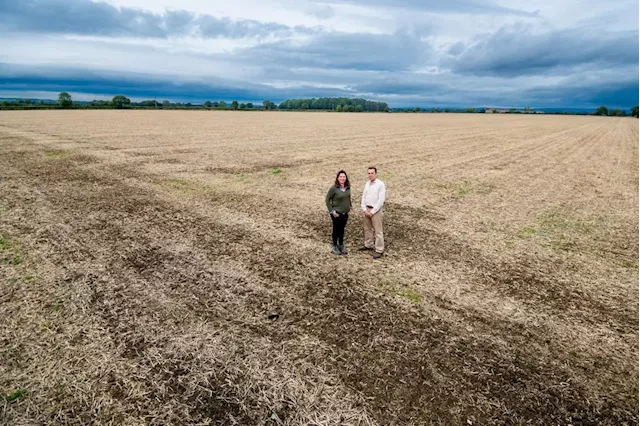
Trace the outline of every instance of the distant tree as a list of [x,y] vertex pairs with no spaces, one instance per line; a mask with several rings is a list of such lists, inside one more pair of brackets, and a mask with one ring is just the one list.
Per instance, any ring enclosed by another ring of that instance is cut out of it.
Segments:
[[220,109],[226,109],[227,106],[225,101],[220,101],[218,107]]
[[113,97],[111,102],[111,106],[116,109],[122,109],[127,107],[131,105],[131,103],[130,99],[123,95],[117,95]]
[[155,104],[155,100],[145,100],[136,103],[132,103],[132,105],[138,106],[149,107],[155,107],[156,103]]
[[254,105],[252,104],[254,103],[248,102],[246,106],[247,106],[248,109],[253,109]]
[[388,112],[386,113],[390,112],[390,108],[387,106],[384,107],[384,112]]
[[219,106],[219,102],[215,101],[213,102],[212,103],[212,107],[214,108],[218,108]]
[[272,110],[276,110],[278,108],[276,104],[273,102],[269,102],[269,109]]
[[70,108],[73,104],[71,95],[67,92],[61,92],[58,97],[58,103],[61,108]]
[[303,109],[303,105],[307,105],[309,110],[336,110],[339,105],[341,108],[342,112],[349,111],[349,106],[353,106],[355,111],[359,105],[363,107],[363,111],[382,111],[389,106],[383,102],[377,102],[359,98],[347,98],[341,97],[339,98],[321,98],[299,99],[289,99],[280,103],[277,109],[288,110],[298,110]]
[[309,109],[309,105],[307,103],[303,103],[301,107],[301,109],[305,110]]
[[240,105],[240,109],[244,109],[246,108],[246,104],[245,103],[241,103]]
[[204,104],[205,107],[207,108],[211,108],[212,106],[212,102],[208,101],[207,100]]
[[639,118],[639,106],[637,105],[631,108],[631,113],[633,117],[638,118]]
[[163,100],[162,105],[164,106],[162,107],[167,107],[171,106],[171,102],[167,100]]
[[90,106],[99,107],[108,107],[110,103],[109,101],[101,100],[94,100],[89,103]]
[[529,112],[533,110],[532,109],[530,106],[525,106],[524,110],[525,112]]
[[271,102],[268,100],[264,100],[263,103],[263,108],[266,110],[270,109]]
[[475,112],[475,108],[467,108],[466,111],[468,113],[473,113]]
[[190,108],[191,106],[192,108],[192,104],[189,102],[185,104],[185,106]]
[[355,106],[353,105],[348,105],[347,110],[349,112],[355,112]]
[[608,115],[608,108],[605,106],[601,106],[597,108],[595,114],[598,115],[604,116]]
[[510,110],[509,108],[509,113],[516,113],[517,109],[516,111],[516,108],[511,108]]
[[237,100],[236,102],[235,100],[233,101],[232,101],[231,105],[231,109],[236,110],[237,110],[239,105]]
[[445,108],[444,111],[445,113],[449,113],[451,111],[450,108]]
[[337,105],[336,110],[338,112],[342,112],[342,107],[341,105]]
[[618,116],[616,117],[626,116],[626,112],[620,109],[613,109],[609,111],[609,115],[612,116]]
[[421,108],[419,107],[417,107],[413,110],[416,112],[420,112],[421,110]]
[[364,109],[363,105],[360,105],[360,104],[355,107],[355,112],[363,112],[364,110]]

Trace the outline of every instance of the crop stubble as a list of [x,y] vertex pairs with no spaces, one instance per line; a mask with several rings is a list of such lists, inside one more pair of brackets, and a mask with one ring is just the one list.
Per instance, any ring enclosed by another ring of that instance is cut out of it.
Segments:
[[[47,112],[4,112],[0,117],[0,191],[1,283],[0,390],[6,394],[0,420],[7,423],[254,424],[638,424],[638,120],[594,117],[383,114],[89,111]],[[388,186],[385,222],[389,256],[377,263],[355,249],[362,239],[361,218],[354,214],[347,229],[351,255],[338,258],[328,252],[329,223],[323,207],[324,194],[340,167],[349,172],[357,205],[368,165],[376,165]]]

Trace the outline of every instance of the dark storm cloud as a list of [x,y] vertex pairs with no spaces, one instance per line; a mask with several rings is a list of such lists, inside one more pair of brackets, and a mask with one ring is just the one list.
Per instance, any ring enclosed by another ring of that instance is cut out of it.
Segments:
[[404,76],[400,75],[376,80],[350,86],[351,89],[360,93],[374,93],[386,96],[391,95],[432,96],[440,94],[451,93],[446,85],[441,82],[434,81],[427,78],[419,79],[412,78],[411,76]]
[[474,42],[466,46],[457,43],[448,50],[453,58],[443,59],[443,64],[450,67],[454,72],[477,75],[496,75],[508,77],[536,74],[546,74],[554,72],[567,72],[567,68],[587,64],[599,64],[605,67],[612,67],[633,64],[638,64],[638,32],[610,32],[602,31],[594,34],[572,29],[544,32],[545,33],[534,32],[531,27],[521,26],[503,27],[492,35],[480,37]]
[[296,32],[312,32],[313,30],[302,27],[292,28],[281,24],[248,20],[233,20],[229,18],[198,14],[182,10],[175,11],[171,10],[158,14],[138,9],[123,7],[119,8],[106,3],[86,0],[0,0],[0,29],[27,32],[111,36],[152,37],[164,38],[171,36],[193,35],[208,38],[226,37],[231,38],[258,37],[273,34],[286,34]]
[[123,72],[101,72],[63,67],[42,66],[25,68],[9,64],[0,63],[0,91],[63,91],[80,93],[101,94],[109,97],[119,94],[137,98],[152,98],[199,102],[207,100],[225,100],[252,101],[266,99],[279,102],[288,98],[302,97],[347,96],[351,92],[341,89],[319,88],[306,84],[298,87],[281,89],[258,83],[252,83],[219,78],[208,78],[206,82],[177,80],[169,76],[155,76],[151,78],[145,75]]
[[285,40],[272,43],[267,43],[238,51],[234,56],[238,59],[268,66],[275,64],[281,68],[296,67],[334,69],[347,69],[377,71],[392,70],[402,70],[421,65],[432,53],[430,45],[421,41],[419,36],[405,32],[399,32],[392,34],[336,33],[329,33],[319,34],[303,42]]

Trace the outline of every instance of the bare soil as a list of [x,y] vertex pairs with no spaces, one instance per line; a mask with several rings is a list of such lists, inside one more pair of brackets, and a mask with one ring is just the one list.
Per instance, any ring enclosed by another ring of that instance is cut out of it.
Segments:
[[[426,425],[638,425],[638,121],[632,118],[450,114],[341,114],[331,113],[120,111],[37,111],[0,113],[0,420],[1,424]],[[387,251],[382,261],[356,250],[363,243],[362,216],[350,216],[347,235],[348,257],[330,254],[330,225],[323,198],[339,169],[345,168],[353,185],[354,205],[358,205],[369,165],[377,166],[388,190],[384,222]]]

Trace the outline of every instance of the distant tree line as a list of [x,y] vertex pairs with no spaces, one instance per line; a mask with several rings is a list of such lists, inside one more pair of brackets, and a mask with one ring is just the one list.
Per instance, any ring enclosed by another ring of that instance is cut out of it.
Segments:
[[[86,108],[107,109],[204,109],[237,110],[328,110],[340,112],[361,112],[370,111],[417,113],[487,113],[485,112],[516,114],[525,114],[542,113],[527,106],[522,111],[515,108],[506,109],[484,108],[437,108],[425,109],[420,107],[400,108],[390,108],[386,102],[371,101],[359,98],[327,98],[291,99],[284,101],[279,105],[269,100],[264,100],[261,105],[255,105],[251,102],[241,103],[235,100],[228,104],[225,100],[217,101],[207,101],[202,104],[183,103],[164,100],[159,103],[156,99],[133,102],[125,95],[116,95],[111,100],[73,101],[71,95],[67,92],[60,92],[57,101],[47,100],[16,99],[0,100],[0,109],[82,109]],[[591,114],[602,116],[614,116],[618,117],[631,116],[638,118],[638,104],[627,111],[620,109],[610,109],[605,106],[600,106]],[[565,112],[553,112],[549,114],[576,115],[590,115],[586,112]]]
[[207,101],[202,104],[203,107],[209,109],[236,110],[250,110],[254,109],[259,110],[259,109],[266,110],[273,110],[277,109],[276,104],[268,100],[264,100],[261,105],[256,106],[252,102],[242,103],[235,100],[228,104],[224,101]]
[[[605,106],[601,106],[596,109],[595,115],[606,116],[612,116],[623,117],[628,115],[627,111],[619,109],[609,109]],[[638,104],[631,108],[631,116],[638,118],[639,108]]]
[[54,101],[46,100],[34,100],[26,98],[27,99],[8,99],[0,100],[0,109],[55,109],[59,108],[58,103]]
[[167,100],[158,101],[154,99],[134,102],[124,95],[116,95],[110,100],[74,101],[68,92],[61,92],[58,96],[57,102],[52,100],[41,100],[35,101],[28,99],[10,99],[0,100],[0,109],[199,109],[246,110],[273,110],[277,109],[277,104],[268,100],[264,100],[260,105],[254,105],[252,102],[242,103],[235,101],[228,103],[224,101],[207,101],[202,104],[193,104],[189,102],[184,103],[178,102],[171,102]]
[[636,105],[630,109],[630,112],[622,109],[609,109],[605,106],[600,106],[593,113],[585,112],[572,112],[568,111],[546,112],[541,110],[535,111],[530,107],[526,107],[521,110],[514,108],[507,109],[487,108],[437,108],[425,109],[420,107],[398,108],[392,108],[390,112],[409,113],[417,113],[421,112],[426,113],[485,113],[489,112],[493,113],[512,114],[532,114],[541,113],[561,115],[589,115],[612,116],[621,117],[630,116],[638,118],[638,106]]
[[342,97],[338,98],[321,98],[299,99],[289,99],[282,102],[277,109],[286,110],[329,110],[341,112],[373,112],[377,111],[382,112],[389,112],[389,105],[385,102],[381,102],[371,101],[359,98],[349,98]]
[[127,97],[123,95],[114,96],[111,100],[74,101],[68,92],[60,92],[57,101],[45,101],[33,102],[28,99],[16,99],[0,101],[0,109],[84,109],[88,108],[105,109],[207,109],[230,110],[302,110],[306,109],[321,110],[331,110],[349,112],[380,111],[389,111],[388,105],[384,102],[376,102],[363,99],[333,98],[292,99],[282,102],[279,106],[269,100],[265,100],[260,104],[256,105],[251,102],[242,103],[235,100],[229,103],[223,100],[219,101],[206,101],[201,104],[183,103],[177,102],[150,100],[145,100],[137,102],[133,102]]
[[[486,108],[445,108],[435,107],[431,108],[413,107],[402,107],[398,108],[392,108],[390,112],[413,113],[485,113]],[[508,112],[519,112],[515,108]]]
[[57,102],[48,100],[33,101],[29,99],[20,99],[4,100],[0,101],[0,109],[61,109],[100,108],[110,108],[121,109],[128,108],[136,104],[132,103],[130,99],[123,95],[114,96],[111,101],[99,100],[95,100],[90,102],[80,101],[73,101],[72,96],[67,92],[61,92],[58,96]]
[[235,110],[242,109],[240,110],[251,109],[255,109],[253,102],[241,103],[240,102],[233,100],[229,106],[225,101],[207,101],[203,103],[203,107],[210,109],[228,109]]
[[[439,108],[434,107],[429,109],[420,107],[408,107],[406,108],[392,108],[391,112],[417,113],[483,113],[487,110],[484,108]],[[512,110],[515,112],[515,109]]]

